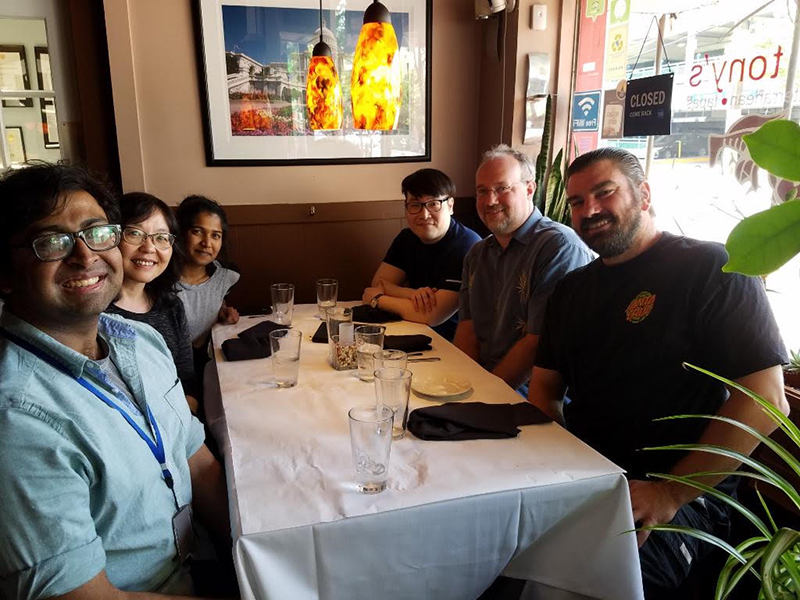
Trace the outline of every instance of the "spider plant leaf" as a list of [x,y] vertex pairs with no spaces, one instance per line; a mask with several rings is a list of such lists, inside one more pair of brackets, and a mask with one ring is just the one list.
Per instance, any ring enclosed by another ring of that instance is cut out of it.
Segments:
[[746,454],[722,446],[706,444],[676,444],[667,446],[645,448],[645,450],[668,450],[704,452],[718,455],[733,459],[746,465],[754,469],[769,479],[774,486],[778,487],[800,510],[800,495],[788,481],[776,472],[755,459]]
[[[760,580],[760,574],[754,569],[755,565],[761,558],[766,550],[766,546],[757,550],[744,553],[742,554],[748,561],[743,565],[734,560],[733,557],[729,557],[719,576],[715,593],[715,600],[724,600],[731,594],[738,583],[747,572],[751,572]],[[761,537],[760,541],[767,541]],[[737,549],[742,549],[740,545]]]
[[765,410],[772,420],[778,424],[779,426],[796,445],[800,448],[800,428],[796,425],[785,415],[772,404],[756,393],[739,384],[700,367],[687,363],[683,363],[684,367],[688,367],[718,380],[748,396],[756,402]]
[[718,537],[701,530],[695,529],[690,527],[667,524],[658,524],[660,525],[647,526],[624,532],[628,533],[636,531],[657,531],[677,533],[681,533],[695,537],[722,549],[741,563],[746,564],[747,560],[739,551],[728,543]]
[[775,596],[773,570],[779,562],[784,552],[789,551],[800,539],[800,532],[787,528],[782,528],[778,532],[772,539],[766,548],[761,563],[762,589],[765,595],[768,600],[775,600]]
[[689,418],[699,418],[724,422],[743,430],[772,450],[777,455],[800,477],[800,462],[794,455],[773,439],[751,427],[741,422],[731,418],[718,415],[700,415],[689,414],[685,415],[678,415],[659,418],[654,420],[660,421]]
[[778,528],[766,503],[757,485],[755,487],[755,492],[758,498],[763,509],[769,520],[771,526],[774,532],[777,534]]
[[656,473],[647,473],[648,477],[655,477],[669,481],[677,482],[694,488],[699,490],[705,494],[716,498],[727,504],[739,512],[746,518],[767,538],[771,533],[765,524],[755,513],[727,494],[716,489],[706,484],[696,481],[690,477]]

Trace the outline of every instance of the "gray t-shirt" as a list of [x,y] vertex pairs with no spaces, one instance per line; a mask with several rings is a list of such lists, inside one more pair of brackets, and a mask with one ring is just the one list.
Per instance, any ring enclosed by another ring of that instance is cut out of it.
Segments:
[[202,283],[195,285],[179,282],[177,288],[178,296],[184,304],[188,325],[190,339],[194,342],[207,336],[217,319],[220,308],[229,290],[240,278],[239,273],[222,267],[219,262],[213,261],[215,269],[209,279]]
[[513,236],[504,250],[493,235],[475,244],[465,258],[459,305],[459,321],[472,320],[479,346],[480,364],[490,371],[500,362],[515,343],[529,333],[538,335],[541,331],[546,303],[556,284],[565,274],[592,261],[594,257],[588,248],[572,229],[544,217],[537,208]]

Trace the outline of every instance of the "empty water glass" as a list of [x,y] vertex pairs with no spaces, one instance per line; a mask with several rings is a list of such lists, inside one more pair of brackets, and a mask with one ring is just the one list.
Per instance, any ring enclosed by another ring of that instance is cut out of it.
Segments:
[[408,356],[406,352],[399,350],[388,349],[390,350],[382,350],[378,351],[373,354],[374,365],[374,369],[377,370],[383,367],[390,367],[402,369],[406,369],[407,367]]
[[270,286],[274,322],[283,325],[291,325],[293,313],[295,285],[287,283],[277,283]]
[[400,439],[404,437],[407,429],[412,374],[410,370],[388,367],[384,367],[374,372],[374,376],[376,396],[376,407],[386,406],[390,408],[394,413],[393,439]]
[[280,329],[272,331],[269,335],[275,382],[278,388],[287,388],[294,387],[298,380],[300,350],[302,338],[302,334],[299,330],[291,329]]
[[373,380],[373,373],[375,369],[373,356],[375,352],[382,350],[383,346],[385,327],[378,325],[363,325],[355,328],[355,337],[358,365],[358,377],[363,381],[369,382]]
[[386,406],[356,406],[348,412],[351,443],[355,474],[356,487],[360,493],[373,494],[381,492],[385,489],[388,475],[392,436],[393,411]]
[[338,293],[338,280],[330,278],[323,278],[316,281],[318,313],[319,319],[326,320],[326,311],[336,306]]

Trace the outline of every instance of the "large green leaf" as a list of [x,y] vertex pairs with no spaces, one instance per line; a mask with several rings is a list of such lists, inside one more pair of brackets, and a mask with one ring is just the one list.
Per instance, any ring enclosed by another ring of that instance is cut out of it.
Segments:
[[766,123],[753,133],[741,136],[747,146],[751,157],[758,166],[780,177],[793,181],[800,181],[800,125],[792,121],[784,120],[774,120]]
[[723,266],[723,271],[742,273],[748,275],[766,275],[776,270],[800,252],[800,200],[793,200],[775,206],[746,218],[736,225],[729,235],[725,245],[729,256],[728,262]]

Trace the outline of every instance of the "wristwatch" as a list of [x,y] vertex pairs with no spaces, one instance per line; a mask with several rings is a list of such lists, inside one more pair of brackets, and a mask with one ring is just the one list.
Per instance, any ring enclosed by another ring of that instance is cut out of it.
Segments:
[[370,303],[370,307],[374,309],[378,307],[378,301],[380,297],[384,295],[384,293],[378,293],[371,299]]

